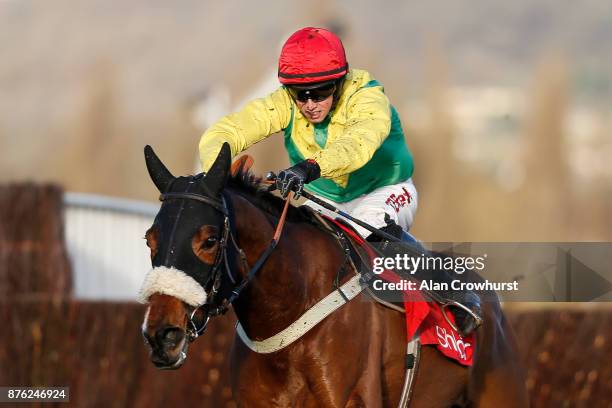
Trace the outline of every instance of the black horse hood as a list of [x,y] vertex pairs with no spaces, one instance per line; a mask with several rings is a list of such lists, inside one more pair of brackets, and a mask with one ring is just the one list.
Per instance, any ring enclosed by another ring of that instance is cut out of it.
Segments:
[[190,194],[207,198],[222,203],[221,193],[227,181],[231,159],[230,147],[225,143],[209,172],[187,177],[174,177],[155,154],[150,146],[145,147],[145,158],[148,170],[152,180],[162,195],[163,201],[161,208],[155,219],[152,229],[158,237],[156,252],[152,260],[152,269],[147,276],[141,290],[141,300],[145,301],[154,293],[164,293],[178,298],[193,306],[198,306],[206,302],[207,295],[204,288],[210,281],[214,266],[199,259],[194,252],[192,243],[195,235],[205,226],[214,231],[219,241],[224,225],[224,215],[218,208],[196,199],[184,198]]

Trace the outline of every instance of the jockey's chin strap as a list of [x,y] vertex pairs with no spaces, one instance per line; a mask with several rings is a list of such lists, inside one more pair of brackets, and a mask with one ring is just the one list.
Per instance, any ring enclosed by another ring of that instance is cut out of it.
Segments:
[[[219,200],[198,194],[185,192],[160,194],[160,202],[169,199],[193,199],[209,205],[221,212],[224,216],[223,231],[219,249],[212,269],[210,278],[205,287],[212,286],[210,293],[210,301],[193,309],[189,317],[189,326],[187,330],[188,340],[193,341],[204,332],[211,317],[225,313],[265,263],[277,245],[284,226],[289,205],[293,192],[289,193],[287,197],[273,237],[267,247],[250,270],[244,252],[237,244],[230,221],[231,213],[228,209],[227,201],[224,196]],[[219,305],[214,304],[220,285],[223,266],[231,281],[236,284],[227,256],[227,246],[228,240],[239,255],[243,265],[243,269],[248,271],[239,284],[232,289],[230,296]],[[202,307],[206,315],[204,322],[198,326],[195,321],[195,315]]]

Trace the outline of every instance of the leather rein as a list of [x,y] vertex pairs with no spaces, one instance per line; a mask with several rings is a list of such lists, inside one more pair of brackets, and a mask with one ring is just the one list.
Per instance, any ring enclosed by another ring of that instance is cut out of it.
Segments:
[[[252,267],[249,267],[244,251],[237,244],[230,220],[232,214],[228,208],[227,200],[223,194],[220,200],[199,194],[187,192],[162,193],[158,199],[162,202],[169,199],[189,199],[198,201],[209,205],[223,214],[224,218],[221,239],[209,279],[204,286],[209,289],[210,297],[205,304],[195,307],[189,317],[189,326],[186,332],[191,343],[205,331],[211,317],[226,313],[229,308],[265,263],[277,245],[284,226],[289,205],[293,192],[288,195],[273,237],[268,245]],[[238,284],[232,273],[228,258],[228,241],[239,256],[244,270],[248,272]],[[221,305],[216,305],[215,301],[221,284],[222,272],[223,267],[234,286],[230,296],[222,301]],[[202,324],[198,326],[195,320],[195,315],[199,309],[203,309],[206,316]]]

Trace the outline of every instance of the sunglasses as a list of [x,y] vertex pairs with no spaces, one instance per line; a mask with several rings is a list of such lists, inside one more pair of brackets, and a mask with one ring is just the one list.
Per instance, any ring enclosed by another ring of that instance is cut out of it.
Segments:
[[288,90],[293,99],[305,103],[310,99],[314,102],[320,102],[326,99],[334,93],[336,89],[336,85],[333,83],[317,88],[313,89],[303,90],[296,89],[290,86],[287,87]]

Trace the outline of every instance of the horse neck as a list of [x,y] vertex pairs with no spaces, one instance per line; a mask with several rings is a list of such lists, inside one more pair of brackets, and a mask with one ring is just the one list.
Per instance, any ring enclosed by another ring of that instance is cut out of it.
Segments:
[[[310,307],[331,291],[335,274],[343,260],[342,253],[335,244],[333,238],[309,224],[287,222],[277,246],[260,270],[234,303],[234,311],[249,337],[256,339],[267,338],[281,331],[294,321]],[[252,267],[271,242],[278,219],[264,212],[244,197],[235,194],[231,196],[235,213],[236,225],[236,237],[238,244],[245,252],[248,264]],[[241,279],[249,271],[240,270]]]

